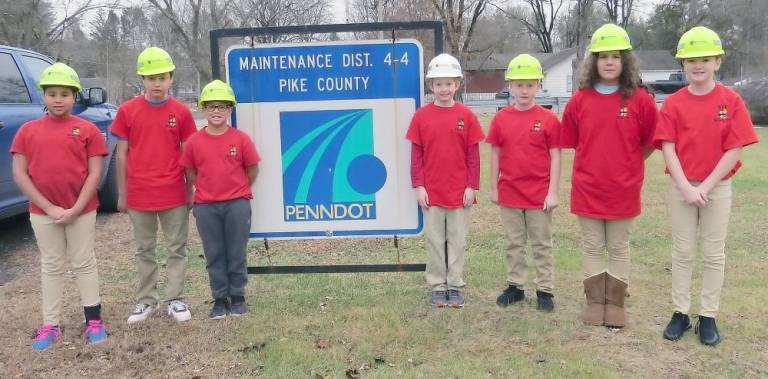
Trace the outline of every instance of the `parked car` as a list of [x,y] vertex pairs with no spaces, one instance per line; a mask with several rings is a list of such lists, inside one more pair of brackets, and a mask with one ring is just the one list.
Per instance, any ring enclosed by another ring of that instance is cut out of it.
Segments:
[[[44,114],[43,94],[37,88],[38,81],[44,69],[55,62],[49,57],[29,50],[0,45],[0,220],[28,211],[28,201],[13,180],[12,169],[12,156],[9,152],[11,144],[20,127],[26,122],[38,118]],[[76,97],[73,114],[97,124],[107,142],[110,154],[103,160],[105,165],[99,187],[100,209],[104,211],[115,211],[117,207],[116,160],[115,154],[116,140],[107,131],[112,122],[117,109],[114,105],[106,103],[106,91],[101,88],[84,88]],[[58,148],[52,145],[51,149]]]
[[671,73],[668,80],[661,80],[645,83],[644,84],[650,91],[658,105],[662,104],[666,97],[676,92],[680,89],[688,85],[688,81],[683,73]]
[[734,84],[733,88],[740,93],[746,104],[749,110],[754,123],[763,125],[768,124],[768,101],[766,97],[768,93],[768,77],[761,77],[759,78],[751,78],[743,80]]

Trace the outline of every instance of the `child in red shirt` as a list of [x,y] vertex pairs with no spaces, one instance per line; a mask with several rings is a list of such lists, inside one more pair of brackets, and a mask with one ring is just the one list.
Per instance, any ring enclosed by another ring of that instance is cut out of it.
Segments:
[[175,66],[169,54],[164,50],[157,47],[148,47],[137,58],[137,74],[142,77],[145,93],[122,104],[110,129],[111,133],[118,138],[117,157],[118,209],[127,212],[131,218],[136,246],[138,284],[136,293],[137,303],[126,321],[130,323],[142,322],[157,309],[159,300],[158,286],[159,268],[156,252],[158,221],[161,225],[168,249],[166,268],[167,277],[165,295],[168,314],[180,323],[191,319],[191,313],[183,295],[187,258],[186,253],[190,199],[191,192],[187,189],[183,168],[179,165],[183,144],[197,130],[189,110],[183,103],[169,96]]
[[[624,302],[627,290],[630,268],[629,236],[632,220],[641,213],[640,195],[644,177],[644,161],[653,151],[652,141],[657,115],[655,103],[651,95],[641,86],[638,63],[632,52],[629,37],[623,28],[607,23],[593,33],[589,54],[582,65],[580,88],[569,101],[563,115],[561,134],[561,147],[575,149],[572,178],[571,212],[578,216],[582,234],[584,285],[587,302],[582,318],[586,324],[621,328],[627,323]],[[608,257],[607,265],[604,257],[606,249]]]
[[80,293],[86,321],[85,336],[88,343],[106,342],[107,336],[101,316],[98,269],[94,251],[95,223],[98,200],[96,190],[102,173],[102,158],[109,153],[104,138],[96,125],[71,114],[76,95],[81,89],[79,78],[73,69],[62,63],[57,63],[43,70],[38,86],[43,92],[47,115],[24,124],[15,137],[10,150],[13,155],[13,172],[16,183],[30,201],[30,221],[40,250],[43,316],[43,323],[32,344],[34,350],[46,350],[61,336],[60,322],[62,297],[66,271],[65,262],[69,263]]
[[559,205],[559,192],[561,152],[558,147],[560,123],[553,112],[536,104],[535,96],[544,77],[541,65],[535,57],[522,53],[510,61],[505,76],[509,82],[510,94],[514,96],[514,104],[495,113],[486,142],[492,145],[491,176],[491,201],[499,205],[503,227],[508,241],[507,254],[507,287],[497,299],[497,304],[502,307],[523,300],[527,273],[525,250],[526,241],[530,240],[537,271],[536,279],[537,309],[548,312],[554,311],[553,291],[554,287],[554,259],[552,253],[552,210]]
[[676,57],[682,60],[682,65],[690,84],[667,98],[661,110],[659,122],[654,138],[655,145],[662,150],[671,180],[668,202],[672,233],[672,294],[674,313],[663,334],[667,340],[677,340],[691,327],[689,318],[691,277],[698,242],[701,247],[703,259],[701,305],[696,329],[701,343],[715,346],[721,339],[715,323],[724,278],[725,260],[725,243],[732,202],[731,179],[742,165],[739,159],[743,147],[758,142],[749,113],[743,101],[736,92],[716,82],[715,75],[721,64],[724,52],[720,38],[714,31],[703,27],[694,27],[683,35],[679,42]]
[[204,87],[199,100],[200,108],[205,111],[207,125],[191,137],[186,144],[180,164],[185,167],[187,182],[195,186],[193,212],[203,245],[214,303],[209,317],[216,320],[225,318],[228,313],[233,316],[241,316],[248,312],[245,296],[245,287],[247,283],[247,268],[246,249],[250,234],[251,216],[250,200],[252,196],[251,187],[257,175],[260,158],[250,137],[241,131],[230,127],[227,123],[236,102],[232,87],[219,80],[215,80]]
[[438,307],[463,307],[465,300],[462,290],[465,285],[463,273],[466,239],[469,227],[471,206],[475,203],[475,192],[479,187],[479,142],[485,138],[477,118],[470,109],[454,100],[454,96],[459,87],[463,75],[458,60],[447,54],[440,54],[430,61],[427,74],[428,83],[435,97],[434,102],[417,110],[412,119],[406,137],[412,144],[411,178],[413,186],[416,190],[417,199],[424,212],[427,255],[426,276],[431,293],[431,303]]

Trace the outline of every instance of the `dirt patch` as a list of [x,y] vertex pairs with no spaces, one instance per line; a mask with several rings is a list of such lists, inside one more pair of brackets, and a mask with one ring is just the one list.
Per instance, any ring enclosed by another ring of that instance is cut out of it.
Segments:
[[206,317],[208,311],[207,296],[192,287],[190,297],[194,319],[184,324],[176,324],[161,309],[146,322],[138,325],[128,325],[124,322],[133,306],[134,275],[133,242],[129,218],[124,214],[99,215],[97,222],[97,253],[102,286],[103,318],[106,322],[109,334],[108,342],[102,345],[86,346],[82,334],[83,315],[78,293],[72,278],[68,278],[64,292],[62,321],[63,335],[54,347],[42,353],[32,352],[30,345],[35,332],[41,323],[39,257],[28,222],[20,219],[3,228],[0,237],[2,244],[0,266],[6,280],[0,288],[0,296],[4,310],[0,314],[0,325],[4,325],[0,345],[0,378],[51,377],[154,377],[158,376],[207,377],[227,375],[248,375],[233,355],[227,351],[238,325],[238,320],[227,320],[215,324]]

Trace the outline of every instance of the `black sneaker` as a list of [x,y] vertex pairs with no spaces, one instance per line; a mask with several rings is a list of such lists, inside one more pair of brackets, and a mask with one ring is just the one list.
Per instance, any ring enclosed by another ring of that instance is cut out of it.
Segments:
[[537,299],[537,309],[546,312],[554,312],[554,307],[553,294],[541,291],[536,291]]
[[215,299],[213,306],[209,315],[209,318],[213,320],[218,320],[226,318],[228,305],[227,299]]
[[524,291],[514,286],[509,285],[497,298],[497,304],[502,307],[505,307],[509,305],[520,301],[525,298]]
[[700,342],[705,345],[714,346],[720,342],[721,338],[718,331],[714,318],[702,316],[698,316],[698,320],[695,331],[699,336]]
[[665,329],[663,333],[663,337],[668,340],[674,341],[678,340],[683,336],[684,332],[690,329],[691,327],[689,316],[678,311],[673,313],[671,320]]
[[230,316],[238,317],[247,314],[249,310],[247,303],[245,301],[244,297],[237,297],[233,296],[231,305],[230,310]]

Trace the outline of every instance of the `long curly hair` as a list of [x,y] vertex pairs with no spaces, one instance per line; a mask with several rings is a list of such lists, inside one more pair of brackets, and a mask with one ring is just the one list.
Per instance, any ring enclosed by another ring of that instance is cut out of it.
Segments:
[[[622,66],[622,71],[619,77],[619,90],[624,99],[629,98],[637,88],[642,87],[642,82],[640,74],[639,62],[631,50],[620,50]],[[597,64],[599,53],[591,53],[584,58],[579,69],[579,89],[594,87],[599,82],[600,78],[598,72]]]

